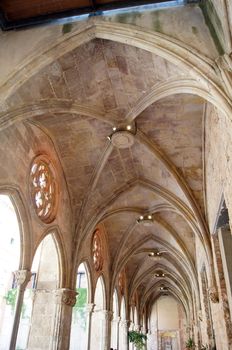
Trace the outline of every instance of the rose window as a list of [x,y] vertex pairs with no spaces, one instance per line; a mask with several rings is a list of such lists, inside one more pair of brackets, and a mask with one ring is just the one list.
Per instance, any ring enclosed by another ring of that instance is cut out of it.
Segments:
[[96,230],[93,237],[92,250],[93,261],[95,270],[98,271],[102,269],[103,262],[102,249],[101,240],[99,234],[100,233],[99,230]]
[[45,157],[41,156],[35,159],[32,165],[30,175],[30,180],[32,200],[34,205],[35,210],[38,216],[42,221],[46,222],[50,222],[54,219],[55,215],[56,201],[57,200],[56,185],[54,174],[51,164]]

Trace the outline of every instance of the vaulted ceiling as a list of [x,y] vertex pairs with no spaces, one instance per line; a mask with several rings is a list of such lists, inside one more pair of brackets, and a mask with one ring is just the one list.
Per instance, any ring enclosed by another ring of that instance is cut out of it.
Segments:
[[[57,59],[34,75],[19,88],[17,92],[5,101],[7,108],[29,104],[54,102],[65,103],[69,100],[81,107],[79,115],[70,113],[56,113],[55,109],[38,116],[33,116],[23,122],[35,125],[51,138],[61,161],[68,187],[79,241],[84,240],[88,232],[89,222],[104,223],[108,236],[110,258],[115,276],[125,267],[131,294],[136,290],[146,300],[153,298],[160,292],[160,285],[164,283],[176,297],[182,294],[183,304],[187,300],[191,286],[195,279],[195,235],[201,236],[201,229],[204,225],[203,157],[202,144],[205,101],[200,97],[190,94],[176,94],[162,99],[141,110],[141,103],[147,99],[155,85],[173,78],[181,78],[186,76],[186,72],[164,59],[156,55],[132,46],[101,39],[94,39]],[[121,131],[131,139],[131,146],[123,148],[114,146],[112,134],[117,135]],[[151,215],[152,219],[146,224],[138,217]],[[166,276],[155,277],[155,271],[162,271]],[[81,108],[86,112],[81,114]]]

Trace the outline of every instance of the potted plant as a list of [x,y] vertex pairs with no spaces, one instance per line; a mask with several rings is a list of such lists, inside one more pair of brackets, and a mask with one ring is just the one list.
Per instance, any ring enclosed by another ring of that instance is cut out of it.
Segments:
[[134,331],[129,331],[128,334],[129,342],[132,342],[137,350],[141,350],[145,347],[146,343],[145,342],[147,338],[147,336],[141,333]]
[[195,348],[195,344],[192,338],[189,338],[186,342],[185,347],[186,345],[186,349],[194,349]]

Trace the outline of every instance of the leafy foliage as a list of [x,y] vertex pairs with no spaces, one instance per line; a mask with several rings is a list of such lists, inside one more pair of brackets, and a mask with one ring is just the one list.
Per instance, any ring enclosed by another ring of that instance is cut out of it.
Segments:
[[16,288],[8,290],[7,294],[4,297],[5,301],[6,299],[6,304],[9,305],[11,305],[12,309],[14,309],[16,301],[17,291],[17,289]]
[[78,294],[76,303],[74,307],[77,308],[82,308],[86,306],[87,300],[87,289],[85,288],[77,288],[76,290]]
[[144,342],[147,338],[147,336],[141,333],[134,331],[130,331],[128,332],[129,342],[132,342],[135,346],[137,350],[140,350],[144,348],[145,346],[145,342]]
[[192,338],[189,338],[186,343],[186,345],[185,343],[186,349],[194,349],[195,348],[195,344]]
[[76,303],[73,309],[73,318],[75,323],[78,324],[81,329],[84,330],[86,329],[86,313],[87,295],[87,289],[85,288],[77,288],[76,290],[78,293]]

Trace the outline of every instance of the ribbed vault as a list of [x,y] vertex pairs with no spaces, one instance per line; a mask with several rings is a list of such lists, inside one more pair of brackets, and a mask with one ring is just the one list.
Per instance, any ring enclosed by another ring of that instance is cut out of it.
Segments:
[[[119,273],[125,268],[130,299],[136,292],[141,301],[140,313],[162,294],[160,286],[164,285],[169,293],[181,302],[188,316],[193,307],[193,296],[197,297],[199,292],[196,272],[195,241],[197,237],[203,245],[210,265],[211,259],[208,230],[205,220],[203,154],[202,144],[204,115],[207,102],[203,97],[210,99],[203,82],[194,78],[205,75],[197,71],[189,73],[191,57],[181,66],[174,57],[158,48],[150,50],[142,48],[142,44],[128,45],[124,37],[117,37],[119,28],[114,28],[115,41],[109,40],[104,27],[97,26],[93,28],[89,26],[86,30],[92,32],[93,40],[84,40],[75,46],[70,37],[70,47],[51,61],[41,62],[33,74],[29,71],[27,81],[13,82],[5,102],[6,110],[1,116],[1,128],[6,127],[16,122],[31,123],[49,136],[60,159],[69,192],[72,210],[75,243],[73,257],[74,261],[73,276],[78,262],[78,254],[97,224],[103,224],[107,233],[108,245],[112,274],[112,294]],[[125,130],[129,125],[133,130],[133,146],[124,149],[115,147],[107,137],[112,135],[116,130]],[[202,71],[209,69],[210,83],[220,85],[212,69],[210,60],[202,60]],[[138,222],[139,216],[151,215],[152,221],[149,227]],[[160,258],[156,260],[149,256],[149,252],[161,252]],[[155,277],[157,270],[164,273],[163,278]],[[162,41],[160,36],[153,38],[149,33],[150,40]],[[174,43],[173,51],[179,46]],[[201,60],[198,55],[195,60]],[[167,46],[167,37],[164,42]]]

